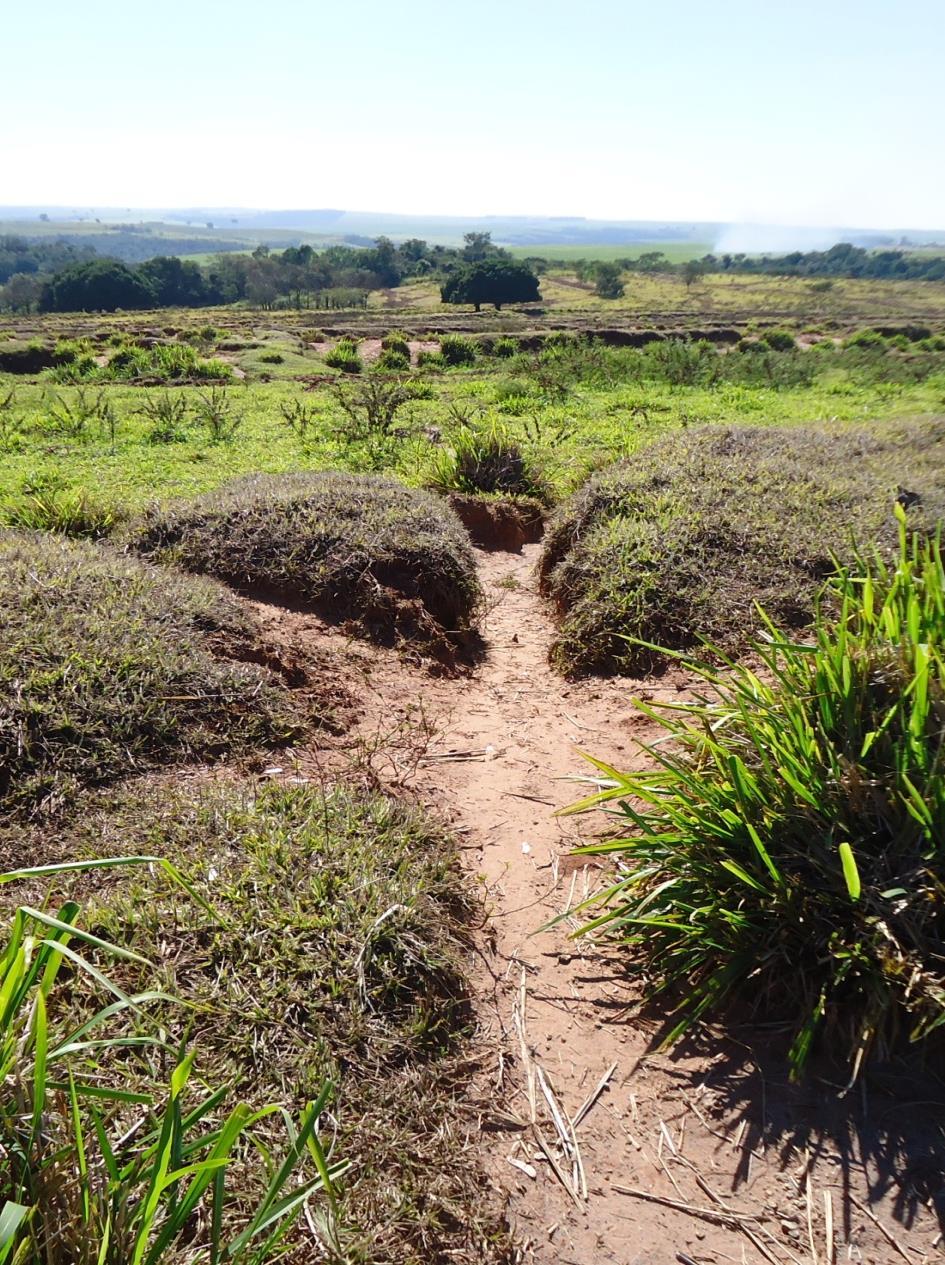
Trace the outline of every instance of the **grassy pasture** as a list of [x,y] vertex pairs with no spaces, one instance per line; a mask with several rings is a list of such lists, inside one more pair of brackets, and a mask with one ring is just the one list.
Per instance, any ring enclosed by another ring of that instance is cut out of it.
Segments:
[[685,241],[667,241],[663,242],[643,242],[619,244],[558,245],[554,244],[543,244],[536,246],[514,246],[507,248],[515,258],[542,257],[551,263],[583,260],[608,263],[620,259],[635,259],[645,252],[660,251],[668,261],[674,264],[700,258],[711,250],[711,244]]

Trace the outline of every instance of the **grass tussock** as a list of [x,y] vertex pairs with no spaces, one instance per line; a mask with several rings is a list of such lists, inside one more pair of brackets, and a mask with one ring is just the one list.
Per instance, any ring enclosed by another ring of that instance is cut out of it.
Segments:
[[[66,901],[53,913],[19,904],[2,933],[0,1040],[0,1227],[2,1259],[30,1265],[69,1261],[71,1265],[162,1265],[199,1259],[258,1265],[282,1256],[282,1242],[305,1204],[329,1228],[334,1207],[332,1185],[345,1166],[329,1162],[317,1132],[332,1089],[327,1085],[293,1117],[278,1101],[256,1108],[235,1100],[227,1086],[209,1089],[195,1071],[196,1050],[185,1041],[177,1046],[148,1014],[149,1006],[177,1001],[152,989],[129,996],[112,973],[154,967],[142,955],[87,931],[75,901]],[[0,883],[59,882],[75,873],[114,867],[156,866],[176,884],[181,898],[197,893],[162,859],[143,856],[122,861],[111,858],[24,869],[0,875]],[[253,1159],[260,1129],[268,1134],[266,1149]],[[254,1182],[242,1176],[247,1157]],[[259,1188],[256,1200],[247,1197],[252,1184]]]
[[[193,1028],[198,1061],[194,1072],[212,1086],[224,1085],[253,1108],[278,1100],[295,1116],[330,1082],[335,1092],[321,1123],[322,1144],[349,1172],[336,1182],[331,1234],[318,1245],[302,1221],[290,1243],[290,1262],[321,1258],[412,1265],[446,1259],[497,1261],[507,1245],[497,1211],[482,1194],[482,1176],[462,1153],[465,1124],[455,1109],[471,1074],[464,1036],[469,1022],[467,989],[462,970],[471,909],[450,839],[418,811],[381,795],[270,785],[255,795],[245,786],[196,784],[129,788],[118,797],[88,797],[65,845],[73,854],[149,852],[169,857],[211,912],[161,872],[102,870],[79,879],[69,894],[84,903],[96,934],[160,965],[146,985],[188,1003],[187,1012],[158,998],[147,1005],[148,1023],[167,1032],[169,1041],[188,1024]],[[133,1092],[149,1082],[148,1058],[131,1057],[121,1067],[121,1087]],[[258,1165],[242,1173],[242,1201],[251,1209],[260,1194]],[[6,848],[33,850],[29,839],[7,835]],[[238,1202],[231,1215],[245,1221]]]
[[140,553],[247,588],[309,604],[330,617],[352,619],[379,641],[421,635],[432,627],[438,634],[468,631],[476,613],[480,592],[468,539],[458,520],[436,497],[385,478],[334,473],[250,477],[195,500],[151,508],[130,528],[128,540]]
[[771,624],[768,638],[753,647],[762,667],[694,668],[706,696],[697,702],[644,710],[665,730],[662,742],[648,748],[652,767],[627,774],[599,764],[602,790],[571,811],[612,803],[624,836],[585,851],[608,852],[619,865],[616,882],[596,899],[605,909],[590,925],[610,927],[627,940],[653,994],[669,991],[680,1002],[668,1039],[746,996],[767,1018],[785,1022],[793,1032],[790,1056],[797,1075],[803,1068],[816,1037],[829,1031],[831,1051],[849,1059],[855,1074],[869,1049],[891,1045],[901,1035],[918,1042],[945,1026],[945,908],[941,899],[945,848],[945,566],[939,541],[907,536],[901,509],[902,539],[898,559],[859,561],[831,582],[810,643],[792,643]]
[[297,729],[285,695],[262,668],[234,661],[251,648],[255,632],[237,603],[223,590],[206,581],[168,574],[95,545],[42,535],[0,531],[0,777],[0,808],[60,805],[80,785],[112,779],[158,763],[284,741]]
[[552,656],[566,672],[647,670],[666,657],[627,638],[673,649],[691,647],[705,637],[732,652],[744,647],[760,626],[759,603],[780,626],[798,629],[811,621],[819,588],[833,569],[833,557],[850,558],[853,542],[896,544],[894,507],[899,496],[916,528],[930,528],[945,515],[945,423],[935,422],[832,432],[812,427],[699,428],[663,440],[591,479],[559,512],[549,528],[541,564],[542,588],[558,608],[562,621]]

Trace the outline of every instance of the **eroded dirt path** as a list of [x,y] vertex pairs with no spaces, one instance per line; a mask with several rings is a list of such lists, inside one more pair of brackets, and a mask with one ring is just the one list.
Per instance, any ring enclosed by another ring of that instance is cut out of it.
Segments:
[[[713,1034],[661,1056],[651,1052],[658,1020],[640,1016],[620,958],[586,939],[572,940],[573,916],[542,930],[596,889],[605,873],[598,862],[568,855],[604,825],[602,817],[558,818],[553,812],[586,792],[567,778],[590,771],[579,749],[626,768],[638,763],[637,741],[655,737],[649,721],[631,708],[631,698],[676,699],[685,686],[683,678],[565,682],[547,663],[553,621],[535,589],[534,566],[540,546],[527,546],[521,555],[477,552],[489,609],[483,625],[487,657],[470,677],[437,680],[395,656],[348,641],[347,654],[363,709],[354,739],[382,781],[409,790],[450,823],[460,841],[466,867],[485,887],[489,918],[479,939],[478,1012],[482,1077],[469,1093],[477,1112],[469,1137],[506,1200],[527,1262],[568,1265],[711,1265],[830,1265],[842,1261],[940,1260],[941,1175],[935,1163],[934,1121],[926,1134],[903,1121],[895,1096],[852,1106],[822,1082],[796,1089],[735,1034]],[[296,615],[298,635],[340,640],[316,620]],[[302,758],[323,776],[325,750]],[[903,1085],[888,1086],[901,1100]]]

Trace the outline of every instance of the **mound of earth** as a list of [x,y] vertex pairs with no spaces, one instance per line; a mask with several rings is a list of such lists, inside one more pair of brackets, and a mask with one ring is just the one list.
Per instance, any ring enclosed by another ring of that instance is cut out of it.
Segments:
[[931,530],[945,517],[945,420],[835,432],[809,427],[698,428],[667,438],[592,478],[556,515],[549,527],[541,563],[541,587],[556,606],[562,621],[552,652],[555,663],[569,673],[648,670],[666,658],[629,638],[674,650],[692,648],[705,638],[735,653],[760,629],[759,605],[782,628],[801,628],[810,621],[817,592],[836,558],[850,558],[855,550],[895,542],[898,527],[893,510],[897,501],[906,508],[912,527]]
[[0,602],[4,633],[0,646],[0,809],[59,806],[78,786],[101,782],[189,755],[205,755],[283,743],[301,728],[287,693],[270,669],[245,661],[259,656],[254,627],[235,598],[213,582],[169,573],[88,542],[68,542],[57,536],[0,532]]
[[196,499],[152,508],[128,528],[127,541],[134,549],[152,558],[224,580],[240,590],[279,601],[304,604],[329,620],[352,620],[356,629],[385,644],[404,640],[441,641],[462,638],[472,627],[481,594],[468,537],[454,513],[438,497],[385,478],[325,472],[275,476],[253,475]]

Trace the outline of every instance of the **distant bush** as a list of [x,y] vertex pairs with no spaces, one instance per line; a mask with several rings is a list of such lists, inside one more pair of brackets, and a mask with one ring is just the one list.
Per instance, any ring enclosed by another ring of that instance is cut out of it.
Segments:
[[492,349],[492,355],[499,358],[510,358],[516,355],[519,349],[517,340],[510,337],[500,337],[495,342]]
[[144,279],[124,264],[114,260],[102,259],[71,265],[56,273],[44,284],[40,299],[40,311],[47,312],[111,311],[118,309],[135,310],[154,306],[156,299],[155,292]]
[[794,350],[797,345],[795,336],[790,331],[782,330],[766,330],[761,341],[768,346],[771,350],[781,352]]
[[422,350],[418,353],[417,360],[417,368],[444,369],[447,367],[447,363],[440,352]]
[[881,334],[871,329],[865,329],[857,332],[845,340],[844,347],[855,347],[873,349],[885,349],[887,345],[887,339]]
[[411,364],[409,355],[394,349],[383,350],[375,362],[375,367],[380,370],[388,372],[402,372],[410,370]]
[[566,671],[643,671],[662,661],[659,653],[625,638],[686,650],[704,636],[737,653],[758,627],[758,602],[783,626],[796,629],[811,621],[817,590],[837,557],[848,557],[852,534],[863,543],[896,541],[893,507],[899,483],[918,499],[909,512],[915,524],[932,529],[945,515],[945,428],[940,423],[829,432],[809,427],[698,428],[663,440],[591,479],[551,521],[541,565],[542,587],[557,605],[562,621],[553,655]]
[[353,340],[342,337],[334,347],[326,353],[324,359],[326,365],[341,370],[342,372],[354,374],[362,372],[364,366],[357,350],[357,345]]
[[395,352],[406,357],[409,364],[410,356],[410,351],[409,344],[405,336],[399,331],[393,331],[385,335],[381,342],[382,351],[388,351]]
[[440,341],[440,354],[446,364],[452,367],[473,364],[476,358],[476,344],[470,339],[456,334],[446,334]]
[[285,358],[281,353],[274,351],[260,353],[259,359],[261,363],[278,365],[285,363]]
[[239,605],[213,584],[163,572],[86,542],[67,542],[49,535],[0,532],[0,604],[4,613],[4,636],[0,645],[0,808],[59,805],[78,785],[98,782],[189,753],[203,754],[283,740],[296,730],[284,697],[262,669],[217,658],[228,653],[237,659],[254,641],[255,632]]
[[605,851],[616,864],[617,881],[600,897],[603,909],[593,926],[610,926],[627,940],[650,992],[672,994],[669,1040],[735,1002],[758,1007],[766,1021],[786,1022],[794,1032],[789,1058],[798,1076],[821,1033],[849,1060],[854,1078],[871,1050],[885,1053],[904,1036],[920,1041],[945,1025],[945,913],[935,894],[945,885],[945,773],[942,766],[942,716],[945,712],[945,569],[938,541],[904,539],[892,562],[867,555],[833,578],[810,639],[796,645],[778,626],[752,648],[762,670],[735,666],[721,674],[696,666],[696,701],[646,711],[665,731],[648,769],[626,775],[600,766],[602,790],[581,806],[614,803],[627,835],[586,851]]
[[151,509],[128,528],[127,541],[141,553],[242,586],[255,586],[313,604],[333,617],[359,619],[362,628],[382,641],[423,632],[424,621],[432,621],[441,632],[468,629],[481,596],[468,540],[458,521],[440,500],[387,479],[332,473],[274,476],[251,476],[194,500]]

